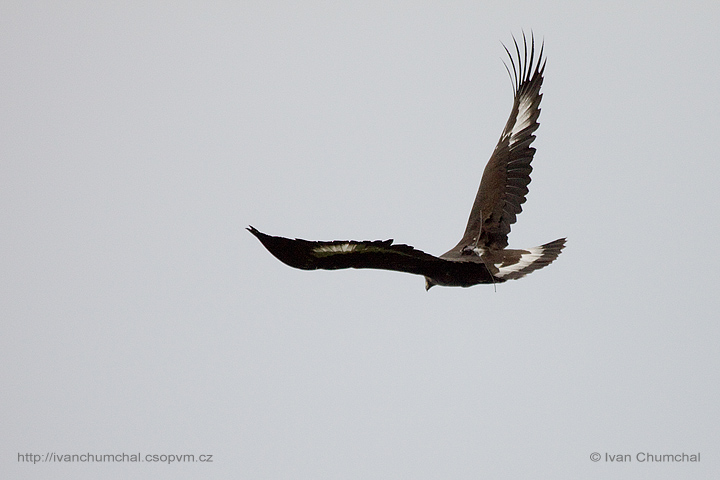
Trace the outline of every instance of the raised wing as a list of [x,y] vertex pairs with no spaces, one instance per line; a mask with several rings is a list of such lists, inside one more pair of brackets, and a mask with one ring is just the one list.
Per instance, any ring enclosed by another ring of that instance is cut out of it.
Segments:
[[365,268],[390,270],[422,275],[433,276],[447,262],[407,245],[393,244],[393,240],[377,241],[334,241],[326,242],[292,239],[264,234],[251,226],[247,229],[278,259],[291,267],[307,270],[323,269],[330,270],[353,268]]
[[517,63],[506,46],[512,70],[506,66],[513,82],[514,92],[514,102],[511,114],[498,143],[484,171],[478,192],[462,240],[451,252],[469,245],[479,246],[492,249],[502,249],[508,246],[507,236],[510,231],[510,225],[516,221],[516,217],[522,210],[521,205],[525,202],[532,169],[531,164],[535,150],[531,145],[535,138],[533,134],[538,127],[539,107],[542,96],[540,92],[545,64],[542,45],[536,60],[534,39],[531,35],[530,48],[523,33],[523,54],[521,55],[518,43],[514,40]]

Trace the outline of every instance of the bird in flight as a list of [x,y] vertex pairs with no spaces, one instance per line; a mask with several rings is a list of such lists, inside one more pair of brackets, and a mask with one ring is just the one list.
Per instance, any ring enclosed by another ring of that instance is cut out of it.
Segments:
[[531,147],[538,124],[545,59],[543,57],[544,44],[536,57],[534,37],[530,36],[530,47],[524,33],[522,53],[517,41],[513,37],[516,57],[503,44],[511,65],[505,65],[513,83],[514,101],[511,113],[500,139],[485,168],[464,234],[458,244],[447,252],[437,257],[404,244],[394,244],[393,240],[359,241],[312,241],[267,235],[250,226],[248,230],[278,259],[289,266],[303,270],[361,268],[389,270],[425,276],[427,290],[436,285],[468,287],[479,284],[497,284],[512,279],[518,279],[553,262],[564,248],[566,239],[562,238],[537,247],[522,249],[508,249],[508,234],[526,199],[535,148]]

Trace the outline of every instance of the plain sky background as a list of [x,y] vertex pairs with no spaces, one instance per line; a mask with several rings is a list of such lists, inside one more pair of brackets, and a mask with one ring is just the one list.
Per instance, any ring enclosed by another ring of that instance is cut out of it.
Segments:
[[[0,4],[0,355],[1,359],[0,470],[2,478],[477,479],[637,479],[720,478],[719,228],[720,4],[712,1],[602,1],[594,2],[59,2],[5,1]],[[544,39],[548,59],[530,194],[509,239],[512,248],[532,247],[567,235],[568,246],[553,266],[503,285],[424,290],[423,277],[379,271],[304,272],[279,263],[244,229],[249,223],[269,234],[320,240],[392,238],[441,255],[460,239],[483,170],[510,112],[512,97],[502,46],[524,30]],[[212,464],[30,464],[18,462],[18,453],[213,454]],[[590,453],[701,453],[700,464],[592,463]]]

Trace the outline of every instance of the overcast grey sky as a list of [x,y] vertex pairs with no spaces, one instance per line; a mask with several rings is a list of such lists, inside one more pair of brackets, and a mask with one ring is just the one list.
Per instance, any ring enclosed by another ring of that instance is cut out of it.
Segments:
[[[0,286],[2,405],[1,468],[3,478],[479,479],[514,478],[704,479],[720,475],[719,273],[720,164],[716,138],[720,129],[720,5],[711,1],[605,2],[182,2],[1,2],[0,7]],[[548,61],[529,199],[510,236],[510,247],[532,247],[567,235],[569,245],[553,266],[501,285],[425,290],[422,277],[383,271],[304,272],[278,263],[244,228],[250,224],[270,234],[321,240],[391,238],[441,255],[460,239],[483,170],[510,112],[513,97],[501,47],[524,29],[544,39]],[[27,463],[18,454],[70,454],[213,455],[211,463]],[[700,463],[640,463],[636,453],[701,454]],[[606,461],[604,454],[632,454],[627,464]]]

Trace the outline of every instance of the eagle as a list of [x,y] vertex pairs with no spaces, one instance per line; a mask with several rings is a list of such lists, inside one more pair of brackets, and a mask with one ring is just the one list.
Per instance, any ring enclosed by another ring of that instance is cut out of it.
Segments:
[[511,65],[504,63],[513,84],[514,100],[511,113],[498,142],[485,168],[464,234],[456,246],[438,257],[404,244],[395,244],[393,240],[357,241],[312,241],[274,236],[263,233],[251,226],[247,228],[278,260],[292,267],[304,270],[362,268],[396,271],[425,276],[426,291],[435,285],[468,287],[480,284],[495,284],[523,277],[550,264],[558,257],[565,245],[566,237],[536,247],[521,249],[508,249],[508,235],[526,199],[535,149],[531,145],[539,125],[538,121],[542,96],[540,92],[546,60],[543,56],[544,41],[536,57],[534,36],[530,35],[530,46],[523,32],[522,53],[517,41],[513,35],[515,57],[503,43]]

